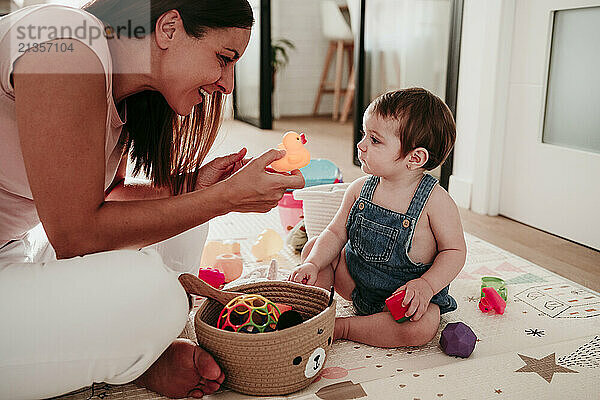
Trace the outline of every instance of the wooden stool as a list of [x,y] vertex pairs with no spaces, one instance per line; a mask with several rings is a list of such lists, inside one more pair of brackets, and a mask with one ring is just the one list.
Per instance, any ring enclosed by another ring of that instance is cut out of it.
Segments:
[[353,64],[348,77],[348,82],[347,87],[345,91],[344,103],[342,109],[340,120],[341,123],[345,123],[351,110],[353,103],[355,92],[355,72]]
[[[344,66],[344,51],[348,56],[348,75],[351,75],[353,60],[354,38],[350,25],[342,13],[337,3],[333,0],[321,0],[322,29],[324,37],[329,40],[329,46],[314,105],[313,114],[317,116],[323,93],[333,93],[333,120],[337,120],[339,116],[341,99],[342,94],[346,94],[349,86],[347,82],[342,88],[342,81]],[[334,53],[336,53],[335,61],[336,65],[335,70],[335,74],[333,82],[327,80]]]
[[[313,114],[317,115],[323,93],[333,93],[333,120],[337,120],[340,112],[341,95],[344,94],[346,98],[345,105],[348,101],[349,89],[352,85],[352,91],[351,96],[353,96],[354,89],[353,74],[353,55],[354,43],[341,40],[329,41],[329,46],[314,106]],[[344,52],[347,52],[348,68],[348,82],[342,87],[344,60]],[[334,59],[333,56],[336,52],[335,63],[335,75],[333,81],[328,81],[329,70]],[[346,106],[344,106],[342,114],[343,118],[347,119],[347,116],[350,106],[346,112]]]

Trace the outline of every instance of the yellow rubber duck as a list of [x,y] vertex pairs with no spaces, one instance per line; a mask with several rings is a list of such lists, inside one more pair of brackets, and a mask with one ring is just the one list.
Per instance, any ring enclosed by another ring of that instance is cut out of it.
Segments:
[[283,247],[283,240],[279,234],[272,229],[264,229],[259,235],[257,239],[254,243],[251,250],[253,255],[255,256],[258,261],[263,261],[271,258],[276,255]]
[[278,172],[288,172],[292,170],[302,168],[310,163],[310,152],[303,146],[307,141],[304,134],[299,134],[293,131],[287,131],[284,136],[282,142],[278,145],[278,149],[286,150],[286,155],[281,159],[277,160],[271,164],[271,167]]

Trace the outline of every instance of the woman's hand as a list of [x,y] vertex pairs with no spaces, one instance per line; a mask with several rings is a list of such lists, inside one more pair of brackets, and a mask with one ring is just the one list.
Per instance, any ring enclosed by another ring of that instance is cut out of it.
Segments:
[[402,305],[404,307],[410,304],[405,316],[411,316],[410,321],[418,321],[423,316],[427,309],[430,301],[434,294],[430,285],[424,278],[418,278],[408,282],[404,285],[397,289],[394,293],[405,290],[405,296]]
[[286,154],[284,150],[270,149],[258,157],[251,160],[235,173],[228,178],[219,183],[219,185],[227,185],[225,190],[226,198],[222,200],[228,203],[231,211],[240,212],[266,212],[276,206],[286,190],[304,188],[304,178],[299,170],[293,170],[290,174],[274,173],[269,172],[265,169],[274,161],[281,158]]
[[311,263],[304,263],[294,269],[288,279],[288,280],[308,285],[314,285],[317,279],[319,268],[315,264]]
[[247,154],[247,148],[242,148],[239,152],[216,158],[201,167],[198,176],[196,186],[196,190],[203,189],[208,187],[227,178],[239,170],[252,159],[243,157]]

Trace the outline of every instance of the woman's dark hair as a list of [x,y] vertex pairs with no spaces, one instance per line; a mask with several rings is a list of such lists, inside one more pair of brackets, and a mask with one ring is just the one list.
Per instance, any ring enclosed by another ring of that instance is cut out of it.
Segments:
[[[126,98],[127,120],[124,127],[128,135],[125,150],[129,152],[135,162],[134,173],[142,171],[150,178],[155,186],[170,187],[172,194],[180,194],[195,188],[199,168],[216,138],[221,122],[223,103],[223,93],[215,92],[196,106],[188,116],[179,116],[170,107],[162,94],[156,91],[142,91]],[[254,22],[252,10],[247,0],[94,0],[83,6],[84,10],[92,14],[102,21],[107,28],[122,27],[129,25],[147,27],[146,32],[154,32],[158,17],[171,10],[177,10],[181,17],[186,34],[201,39],[208,29],[233,28],[251,29]]]
[[409,88],[383,94],[374,100],[368,107],[364,114],[373,113],[384,119],[391,118],[398,121],[396,135],[399,139],[401,144],[400,157],[404,157],[411,151],[419,147],[426,148],[430,156],[423,168],[427,170],[431,170],[442,164],[449,154],[454,144],[456,136],[455,122],[451,112],[445,103],[437,96],[423,88]]

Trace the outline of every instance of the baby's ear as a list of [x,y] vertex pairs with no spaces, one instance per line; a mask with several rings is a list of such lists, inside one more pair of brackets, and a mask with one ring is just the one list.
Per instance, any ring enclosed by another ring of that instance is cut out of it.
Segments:
[[429,159],[429,155],[428,150],[422,147],[418,147],[410,152],[408,155],[408,159],[407,168],[411,170],[422,168],[426,164]]

